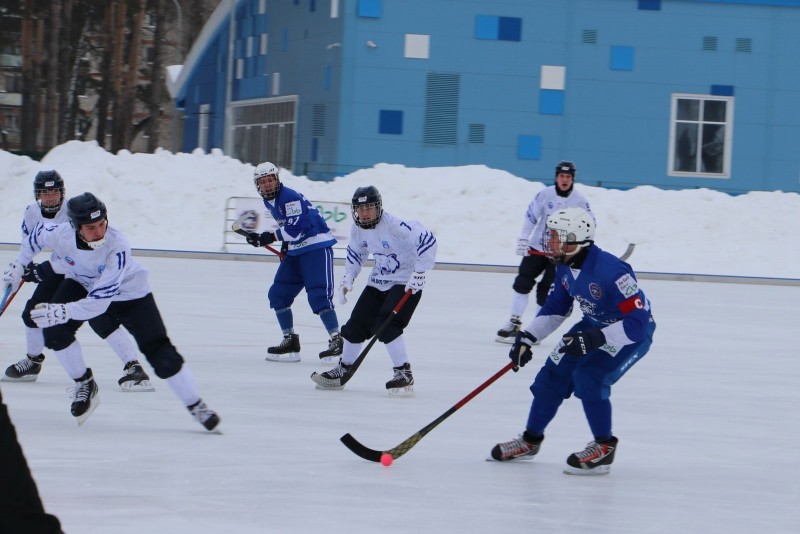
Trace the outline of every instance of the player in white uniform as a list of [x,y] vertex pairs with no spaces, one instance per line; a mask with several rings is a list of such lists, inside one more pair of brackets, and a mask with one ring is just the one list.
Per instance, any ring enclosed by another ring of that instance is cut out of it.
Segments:
[[47,247],[53,248],[52,262],[55,271],[64,273],[65,278],[57,288],[50,302],[38,304],[30,314],[33,321],[44,330],[45,345],[53,350],[67,373],[76,382],[71,411],[80,424],[89,416],[99,402],[98,391],[91,369],[86,367],[80,345],[75,336],[77,329],[86,321],[105,313],[118,320],[132,335],[158,376],[166,381],[197,421],[209,430],[213,430],[221,420],[201,399],[189,369],[171,342],[149,286],[147,271],[132,258],[130,243],[124,235],[108,225],[106,206],[90,192],[69,199],[66,209],[70,224],[50,225],[38,224],[22,244],[19,256],[7,269],[12,283],[18,284],[23,272],[22,265],[27,265],[36,253]]
[[[31,263],[25,266],[23,280],[38,284],[23,310],[22,318],[25,325],[27,352],[26,357],[8,367],[1,379],[5,381],[30,382],[37,380],[45,358],[43,353],[44,339],[42,332],[30,318],[30,311],[38,304],[49,300],[63,279],[63,274],[59,274],[54,271],[51,262],[45,261],[38,264]],[[44,170],[36,174],[33,185],[35,202],[27,206],[24,212],[21,228],[21,241],[25,241],[29,236],[33,228],[40,223],[58,224],[67,222],[66,210],[61,209],[65,198],[64,180],[56,170]],[[88,322],[93,330],[108,343],[123,363],[124,373],[118,382],[123,391],[154,391],[149,377],[137,360],[137,351],[129,337],[115,320],[106,314],[102,314]]]
[[581,193],[574,188],[576,169],[575,164],[569,161],[561,161],[556,166],[554,184],[540,191],[531,202],[526,212],[524,222],[518,238],[516,253],[522,257],[518,272],[512,287],[514,293],[512,301],[510,320],[497,332],[496,341],[503,343],[513,343],[515,335],[519,330],[523,314],[528,306],[529,295],[536,283],[536,277],[543,275],[536,289],[536,298],[537,310],[543,306],[554,280],[554,267],[547,257],[542,255],[542,237],[545,231],[547,218],[553,213],[559,210],[572,207],[581,207],[591,214],[589,203]]
[[433,268],[438,244],[432,232],[419,222],[402,219],[383,211],[381,195],[375,186],[359,187],[353,195],[351,206],[354,221],[346,254],[345,274],[339,286],[339,300],[342,305],[346,302],[346,293],[353,289],[353,283],[370,253],[375,263],[365,288],[355,305],[350,318],[340,331],[344,340],[342,357],[336,367],[324,373],[314,373],[311,377],[317,384],[317,389],[342,389],[341,381],[360,353],[363,342],[375,335],[380,325],[385,322],[407,290],[413,293],[378,338],[385,345],[393,364],[394,376],[385,386],[391,396],[412,396],[414,381],[407,355],[403,332],[421,298],[427,271]]

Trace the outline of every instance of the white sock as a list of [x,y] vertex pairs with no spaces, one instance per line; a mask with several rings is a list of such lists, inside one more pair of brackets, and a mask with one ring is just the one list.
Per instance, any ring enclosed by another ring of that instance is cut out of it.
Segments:
[[27,354],[33,356],[37,356],[43,353],[44,343],[43,330],[38,328],[32,328],[25,326]]
[[56,356],[70,378],[76,380],[84,376],[87,370],[79,342],[76,339],[73,343],[63,350],[55,351]]
[[116,329],[113,333],[108,336],[105,340],[124,364],[138,359],[138,353],[131,339],[121,327]]
[[350,342],[343,338],[343,350],[341,358],[342,363],[346,365],[351,365],[357,358],[361,351],[362,343],[355,344]]
[[200,400],[200,396],[197,390],[195,382],[192,374],[185,363],[184,363],[178,373],[166,379],[170,387],[173,391],[187,407],[192,405]]
[[529,294],[522,294],[515,291],[512,301],[511,314],[520,317],[523,315],[528,305],[529,299]]
[[385,345],[386,349],[392,359],[393,367],[399,367],[408,362],[406,347],[403,336],[402,335]]

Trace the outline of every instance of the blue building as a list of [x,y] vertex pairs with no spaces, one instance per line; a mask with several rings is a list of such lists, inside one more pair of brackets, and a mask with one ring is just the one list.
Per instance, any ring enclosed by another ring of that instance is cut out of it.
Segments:
[[734,193],[756,190],[800,191],[800,0],[505,0],[501,2],[470,0],[222,0],[194,45],[171,92],[184,115],[183,150],[221,148],[227,154],[252,164],[267,160],[313,179],[328,179],[383,162],[419,167],[482,164],[534,180],[550,181],[557,160],[575,160],[581,183],[621,189],[646,184],[664,188],[708,188]]

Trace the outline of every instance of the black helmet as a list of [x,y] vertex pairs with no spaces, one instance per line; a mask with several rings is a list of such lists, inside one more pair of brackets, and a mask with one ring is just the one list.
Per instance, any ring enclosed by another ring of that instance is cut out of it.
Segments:
[[[372,186],[358,187],[353,195],[351,203],[352,216],[355,224],[361,228],[368,229],[374,228],[380,221],[383,213],[382,206],[382,198],[380,193],[376,187]],[[377,214],[374,220],[362,223],[359,219],[357,212],[357,207],[362,206],[372,206],[373,204],[376,208]]]
[[105,204],[101,201],[92,193],[86,192],[82,194],[72,198],[67,201],[67,215],[72,226],[76,231],[80,231],[80,226],[86,224],[90,224],[107,218],[107,210]]
[[570,161],[562,160],[557,164],[555,172],[556,177],[560,173],[566,173],[572,175],[574,180],[576,173],[576,167],[574,163]]
[[[65,194],[64,181],[58,172],[54,170],[45,170],[37,173],[34,179],[33,186],[35,200],[39,203],[40,208],[43,214],[55,214],[60,210],[64,202]],[[42,193],[52,190],[56,190],[60,192],[60,198],[56,204],[51,206],[42,205],[41,198]]]

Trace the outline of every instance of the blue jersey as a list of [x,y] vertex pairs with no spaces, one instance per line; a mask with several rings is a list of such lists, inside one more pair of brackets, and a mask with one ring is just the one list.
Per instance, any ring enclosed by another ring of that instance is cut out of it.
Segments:
[[557,264],[553,290],[537,316],[526,329],[539,340],[557,328],[571,313],[573,302],[577,302],[583,314],[583,322],[604,330],[608,345],[620,347],[641,341],[647,336],[651,315],[650,303],[642,290],[630,265],[593,244],[589,246],[585,259],[578,270],[566,265]]
[[263,200],[264,204],[279,226],[275,233],[277,240],[288,242],[289,246],[287,254],[291,256],[299,255],[312,250],[327,247],[332,247],[336,242],[324,219],[316,208],[300,193],[281,184],[279,193],[273,201]]

